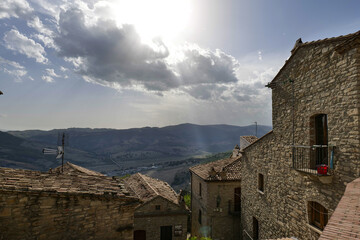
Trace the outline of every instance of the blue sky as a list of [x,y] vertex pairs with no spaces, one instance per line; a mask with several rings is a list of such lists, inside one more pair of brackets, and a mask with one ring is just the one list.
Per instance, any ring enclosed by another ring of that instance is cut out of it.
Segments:
[[163,126],[183,123],[248,125],[256,121],[261,124],[271,125],[271,91],[263,86],[273,78],[289,56],[295,42],[300,36],[304,42],[351,33],[360,30],[360,2],[356,0],[338,1],[324,0],[310,1],[280,0],[245,1],[239,0],[156,0],[150,1],[134,0],[130,1],[118,0],[1,0],[0,5],[0,90],[5,93],[0,98],[0,129],[46,129],[76,127],[107,128],[125,128],[149,126]]

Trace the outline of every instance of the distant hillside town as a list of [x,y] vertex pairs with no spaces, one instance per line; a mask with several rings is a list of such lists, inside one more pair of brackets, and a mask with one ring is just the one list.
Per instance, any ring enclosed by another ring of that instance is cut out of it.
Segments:
[[[301,39],[297,40],[289,58],[271,82],[266,85],[272,92],[272,113],[273,129],[262,135],[246,134],[238,135],[232,146],[233,150],[226,158],[194,165],[187,169],[191,176],[189,192],[183,191],[175,192],[169,183],[142,173],[136,173],[112,177],[69,161],[62,166],[52,167],[47,171],[26,170],[7,167],[0,167],[0,239],[112,239],[135,240],[181,240],[190,239],[235,240],[282,239],[313,240],[360,239],[360,31],[352,34],[303,43]],[[20,133],[35,136],[24,132],[10,135],[6,147],[12,142],[21,151]],[[156,148],[164,144],[174,152],[182,150],[181,146],[170,146],[165,142],[153,143]],[[128,146],[143,147],[128,138]],[[215,148],[217,141],[202,139]],[[1,151],[0,159],[6,159],[6,151]],[[151,151],[152,144],[147,144],[147,151]],[[102,152],[101,147],[97,146],[96,151]],[[101,143],[93,142],[94,147]],[[101,136],[106,130],[98,132]],[[81,140],[75,144],[82,145]]]

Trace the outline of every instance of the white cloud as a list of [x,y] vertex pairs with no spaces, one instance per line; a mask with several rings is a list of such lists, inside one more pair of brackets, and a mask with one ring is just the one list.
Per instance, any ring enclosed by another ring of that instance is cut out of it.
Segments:
[[5,59],[1,57],[0,58],[0,70],[7,74],[11,75],[17,83],[22,81],[22,77],[26,75],[27,73],[27,72],[23,66],[16,62]]
[[42,22],[38,16],[34,16],[29,20],[27,21],[27,25],[32,28],[33,28],[43,35],[50,36],[52,35],[52,31],[46,27],[44,26]]
[[54,69],[46,69],[46,71],[49,76],[58,78],[61,77],[60,75],[56,74]]
[[0,3],[0,19],[3,18],[9,18],[13,17],[17,18],[29,15],[33,10],[30,6],[26,0],[1,0]]
[[50,48],[57,50],[58,50],[58,47],[55,45],[54,40],[52,37],[47,36],[40,34],[33,34],[35,35],[31,35],[35,38],[39,40],[43,43],[45,47]]
[[43,81],[44,80],[46,82],[50,83],[54,82],[54,80],[51,76],[45,75],[44,75],[41,77]]
[[4,37],[5,45],[8,49],[18,52],[25,55],[29,58],[34,58],[37,62],[46,64],[49,60],[44,56],[46,53],[43,47],[38,43],[22,34],[17,30],[16,29],[12,29],[6,33]]

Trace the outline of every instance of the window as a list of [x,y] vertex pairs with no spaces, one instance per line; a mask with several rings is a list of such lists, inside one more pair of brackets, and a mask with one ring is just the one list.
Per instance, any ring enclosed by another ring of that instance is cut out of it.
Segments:
[[202,214],[201,210],[199,210],[198,215],[198,220],[199,224],[202,224]]
[[258,221],[254,216],[253,219],[253,240],[258,240],[259,238],[259,225]]
[[258,190],[262,192],[264,192],[264,178],[263,174],[258,174]]
[[235,212],[239,212],[241,209],[241,188],[239,187],[240,188],[235,188],[234,191],[234,210]]
[[308,202],[308,203],[309,223],[314,226],[320,229],[321,230],[323,230],[326,225],[328,221],[328,213],[327,209],[320,204],[316,202],[310,201],[312,202]]
[[201,198],[202,194],[202,186],[200,182],[199,184],[199,195]]
[[159,205],[155,205],[155,209],[158,210],[162,209],[161,208],[161,206]]

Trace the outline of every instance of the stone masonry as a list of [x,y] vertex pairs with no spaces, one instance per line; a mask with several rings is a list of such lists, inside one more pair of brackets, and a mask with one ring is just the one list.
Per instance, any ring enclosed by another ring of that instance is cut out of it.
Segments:
[[[240,201],[241,189],[240,166],[239,154],[232,158],[224,159],[209,163],[198,165],[190,168],[191,176],[191,222],[192,226],[191,231],[192,236],[199,236],[210,237],[214,240],[231,240],[240,239],[241,235],[240,220],[240,212],[241,202],[237,201],[238,207],[236,207],[236,199]],[[234,150],[233,155],[237,153],[238,145]],[[235,196],[237,193],[238,197]]]
[[139,205],[139,200],[131,196],[119,182],[95,172],[67,163],[63,174],[56,171],[52,173],[44,173],[35,171],[4,168],[0,168],[0,239],[120,239],[129,240],[133,239],[134,208]]
[[[290,57],[271,83],[268,85],[272,90],[273,120],[273,131],[253,143],[244,149],[241,166],[242,184],[242,222],[244,239],[249,239],[248,236],[254,237],[256,225],[259,231],[259,239],[265,239],[285,237],[295,237],[299,239],[318,239],[322,231],[311,224],[309,215],[312,210],[308,207],[310,202],[315,202],[322,205],[327,211],[326,216],[330,218],[341,198],[348,183],[360,176],[360,36],[360,32],[348,35],[306,43],[297,42]],[[292,145],[310,146],[314,144],[312,118],[318,114],[327,114],[327,137],[329,146],[334,146],[334,169],[330,169],[326,177],[307,173],[293,167],[293,150]],[[259,192],[259,174],[263,175],[264,190]]]
[[181,196],[174,191],[169,184],[160,180],[149,177],[139,173],[137,173],[125,179],[125,185],[129,191],[134,193],[140,199],[145,202],[135,209],[134,224],[134,240],[141,240],[145,239],[150,240],[166,240],[170,239],[177,240],[185,240],[187,236],[187,225],[189,212]]

